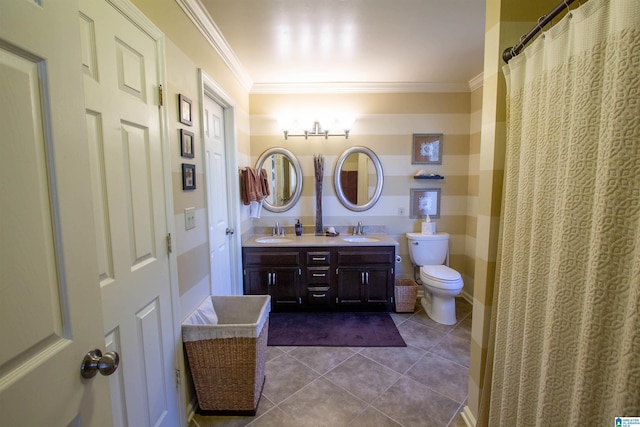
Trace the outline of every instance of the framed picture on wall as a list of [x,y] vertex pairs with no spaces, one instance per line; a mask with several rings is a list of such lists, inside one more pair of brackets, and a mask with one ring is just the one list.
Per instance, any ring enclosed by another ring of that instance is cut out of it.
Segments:
[[412,159],[412,164],[442,164],[442,154],[443,134],[413,134]]
[[179,109],[179,121],[184,124],[190,126],[192,125],[192,101],[184,95],[180,94],[178,96],[179,105],[178,103]]
[[424,218],[428,214],[430,218],[440,218],[440,199],[441,189],[437,188],[430,188],[428,189],[410,189],[410,218]]
[[196,166],[192,164],[186,164],[182,163],[182,173],[183,189],[184,191],[195,190],[196,188]]
[[184,129],[180,129],[181,156],[187,158],[194,158],[194,133],[188,131]]

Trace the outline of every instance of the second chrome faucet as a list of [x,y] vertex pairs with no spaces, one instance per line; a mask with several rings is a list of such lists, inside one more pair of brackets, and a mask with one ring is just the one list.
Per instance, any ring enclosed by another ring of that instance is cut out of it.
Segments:
[[365,235],[365,228],[362,223],[362,221],[359,221],[357,225],[358,226],[354,226],[353,231],[353,235]]

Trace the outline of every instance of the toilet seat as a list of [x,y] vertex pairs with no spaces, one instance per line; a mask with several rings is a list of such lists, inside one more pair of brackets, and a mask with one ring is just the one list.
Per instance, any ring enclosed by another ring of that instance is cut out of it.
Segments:
[[437,288],[450,290],[458,288],[462,288],[463,284],[462,278],[459,272],[444,265],[430,265],[420,267],[420,274],[422,282],[427,284],[430,286]]

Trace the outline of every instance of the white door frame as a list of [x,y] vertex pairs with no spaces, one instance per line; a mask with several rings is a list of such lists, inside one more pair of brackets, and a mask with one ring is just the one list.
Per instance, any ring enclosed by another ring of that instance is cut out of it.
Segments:
[[[231,261],[230,273],[232,282],[231,287],[233,294],[239,295],[243,293],[240,280],[242,276],[240,222],[240,210],[237,203],[240,199],[237,156],[237,137],[235,104],[230,96],[211,78],[201,69],[199,69],[200,89],[201,123],[205,123],[203,106],[205,97],[209,97],[223,107],[224,117],[225,166],[227,179],[227,212],[229,220],[229,227],[236,230],[229,240],[229,250]],[[201,124],[201,139],[203,146],[205,141],[204,128]],[[209,172],[206,168],[205,163],[205,186],[208,184]],[[206,200],[207,210],[212,209],[210,201]],[[210,276],[210,294],[213,290],[212,278]],[[205,191],[205,200],[209,192]]]
[[[158,79],[163,88],[167,88],[166,79],[166,49],[165,36],[152,21],[128,0],[106,0],[119,10],[157,42],[157,55],[159,67],[158,72]],[[175,239],[176,234],[174,216],[173,186],[171,170],[171,150],[169,145],[168,114],[167,107],[164,103],[160,108],[160,120],[161,150],[163,159],[165,204],[165,217],[167,233]],[[177,253],[171,249],[168,254],[169,258],[170,287],[173,324],[174,354],[174,368],[184,373],[182,343],[182,337],[180,313],[179,282],[178,278]],[[181,380],[178,394],[179,418],[183,427],[186,425],[186,392],[185,381]],[[167,90],[162,90],[164,95]]]

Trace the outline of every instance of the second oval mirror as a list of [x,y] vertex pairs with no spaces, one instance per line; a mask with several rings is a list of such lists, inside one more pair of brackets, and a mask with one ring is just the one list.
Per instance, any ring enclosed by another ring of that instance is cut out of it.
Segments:
[[256,163],[256,168],[259,172],[262,168],[266,170],[269,183],[270,195],[263,202],[263,206],[268,210],[274,212],[283,212],[289,210],[299,199],[302,189],[302,172],[298,161],[294,155],[289,151],[283,148],[272,148],[265,151],[259,158]]
[[366,147],[354,146],[344,151],[339,158],[336,164],[334,172],[334,185],[337,197],[344,206],[353,211],[362,211],[367,210],[374,206],[381,194],[383,186],[384,177],[381,164],[377,156],[373,151]]

